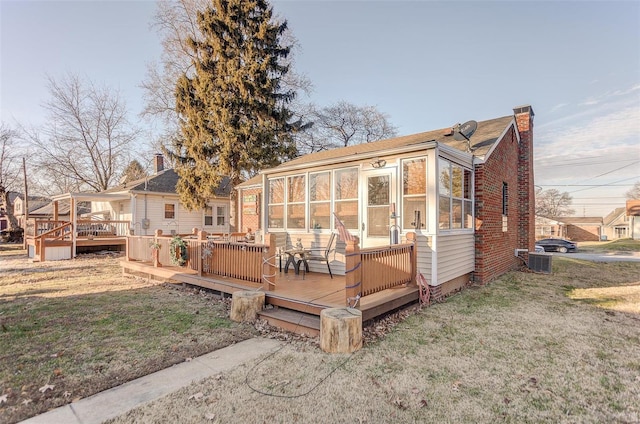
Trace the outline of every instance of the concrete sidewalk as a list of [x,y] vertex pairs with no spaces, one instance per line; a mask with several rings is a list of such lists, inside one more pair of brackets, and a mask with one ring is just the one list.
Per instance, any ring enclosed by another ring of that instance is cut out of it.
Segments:
[[152,401],[177,390],[190,384],[231,369],[243,363],[257,358],[279,347],[281,343],[273,339],[254,338],[221,349],[140,378],[31,418],[21,422],[31,424],[82,424],[99,423],[123,414],[145,403]]

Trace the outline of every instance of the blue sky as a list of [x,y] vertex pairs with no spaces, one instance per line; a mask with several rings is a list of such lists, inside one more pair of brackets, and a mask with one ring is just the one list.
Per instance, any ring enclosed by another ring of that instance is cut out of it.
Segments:
[[[530,103],[535,112],[536,185],[568,192],[573,196],[576,215],[601,216],[624,204],[624,194],[640,176],[640,2],[524,2],[334,1],[273,1],[275,13],[286,18],[301,47],[296,53],[296,69],[309,77],[315,88],[309,99],[322,106],[341,100],[361,105],[374,105],[387,114],[402,135],[436,129],[473,119],[482,120],[511,114],[513,107]],[[145,78],[146,64],[160,57],[159,39],[149,25],[156,5],[150,1],[22,1],[0,0],[0,118],[7,123],[39,124],[44,116],[40,105],[47,100],[46,75],[57,78],[69,71],[115,89],[125,98],[133,121],[144,105],[139,84]]]

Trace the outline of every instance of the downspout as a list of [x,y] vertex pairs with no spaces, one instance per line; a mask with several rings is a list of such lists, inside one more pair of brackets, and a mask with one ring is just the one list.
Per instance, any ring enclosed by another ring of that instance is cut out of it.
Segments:
[[132,228],[135,234],[135,225],[137,217],[137,194],[131,193],[131,206],[130,229],[129,234],[131,234],[131,230]]

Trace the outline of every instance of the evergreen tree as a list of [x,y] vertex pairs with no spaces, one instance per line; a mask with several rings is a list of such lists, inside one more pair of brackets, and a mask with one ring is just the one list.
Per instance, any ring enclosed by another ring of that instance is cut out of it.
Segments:
[[198,25],[203,36],[201,40],[189,39],[189,45],[193,52],[192,73],[182,75],[176,83],[176,108],[181,120],[181,133],[169,154],[176,162],[175,168],[180,178],[177,188],[182,202],[189,209],[203,207],[207,198],[214,196],[223,175],[229,176],[234,186],[261,169],[274,166],[297,153],[291,137],[290,112],[287,106],[294,96],[294,91],[283,89],[281,83],[288,70],[285,60],[290,48],[281,44],[281,37],[286,28],[286,21],[279,23],[273,20],[272,9],[265,0],[212,0],[211,7],[198,14]]

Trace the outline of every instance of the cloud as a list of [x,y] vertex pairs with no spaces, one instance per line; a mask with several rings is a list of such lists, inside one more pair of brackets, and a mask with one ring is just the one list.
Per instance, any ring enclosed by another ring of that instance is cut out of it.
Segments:
[[565,107],[569,105],[569,103],[561,103],[556,105],[551,108],[550,113],[556,112],[556,111]]
[[583,106],[589,106],[596,105],[600,102],[596,99],[594,98],[590,98],[588,99],[582,103],[579,104]]

